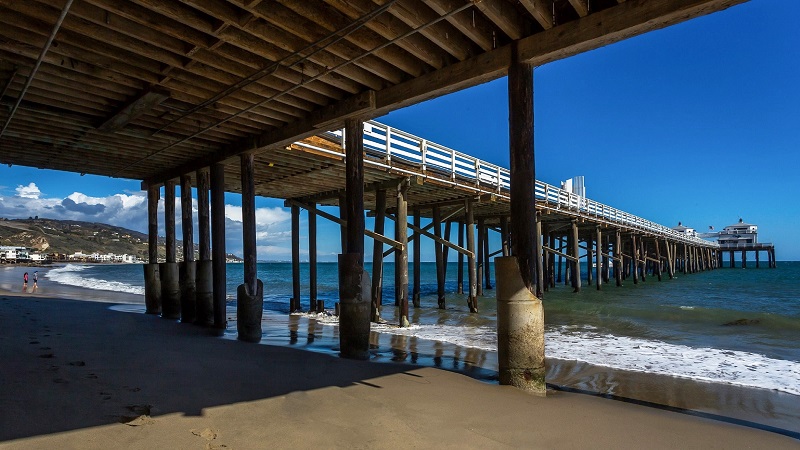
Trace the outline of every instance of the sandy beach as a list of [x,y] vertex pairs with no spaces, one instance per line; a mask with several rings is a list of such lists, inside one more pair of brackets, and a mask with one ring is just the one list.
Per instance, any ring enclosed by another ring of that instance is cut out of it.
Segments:
[[315,446],[343,448],[454,447],[469,448],[799,448],[800,441],[776,433],[697,416],[576,393],[551,391],[545,399],[528,395],[513,388],[484,383],[464,375],[435,368],[400,363],[384,364],[346,360],[327,354],[273,345],[255,345],[210,336],[205,329],[132,312],[105,303],[11,293],[0,294],[0,350],[4,362],[0,382],[0,448],[305,448]]

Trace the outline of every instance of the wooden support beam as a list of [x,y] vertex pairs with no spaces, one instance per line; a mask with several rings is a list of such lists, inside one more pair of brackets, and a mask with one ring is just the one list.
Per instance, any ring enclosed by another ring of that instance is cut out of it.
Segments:
[[[301,202],[292,199],[288,199],[283,203],[287,206],[295,205],[312,212],[326,219],[345,227],[347,226],[347,221],[336,217],[318,208],[314,205],[305,204]],[[402,243],[378,234],[370,230],[365,230],[364,235],[381,242],[399,249],[404,248]]]
[[621,234],[619,230],[616,230],[615,236],[614,253],[614,261],[613,263],[615,276],[616,286],[618,287],[622,286],[622,269],[623,265],[622,252],[622,247]]
[[226,327],[226,299],[227,295],[226,288],[226,259],[225,236],[224,165],[215,163],[211,168],[211,227],[212,239],[213,295],[213,307],[214,327],[220,334]]
[[552,9],[548,6],[553,2],[546,2],[543,0],[520,0],[520,2],[523,6],[542,27],[543,29],[548,30],[554,26],[554,22]]
[[[380,321],[380,316],[382,305],[383,267],[383,258],[382,254],[383,244],[380,240],[373,240],[372,285],[371,321],[376,323]],[[386,189],[379,189],[375,191],[376,201],[376,214],[374,224],[374,232],[378,235],[383,235],[385,227],[386,196]]]
[[195,173],[195,178],[197,181],[197,227],[200,261],[207,261],[211,259],[211,229],[209,228],[208,203],[208,168],[202,168]]
[[[457,273],[457,294],[463,294],[464,268],[464,254],[458,251],[457,262],[458,266]],[[464,234],[465,228],[463,222],[457,222],[458,226],[458,246],[464,249]]]
[[[462,207],[453,211],[446,215],[442,219],[443,221],[448,220],[452,217],[464,210],[464,208]],[[409,241],[414,241],[416,246],[417,240],[421,233],[414,231],[408,238]],[[383,252],[383,256],[386,257],[396,250],[396,248],[391,248]],[[426,231],[433,227],[433,223],[432,220],[429,224],[419,229]],[[389,217],[394,221],[394,216],[390,214]],[[415,208],[415,210],[419,210],[419,208]],[[413,227],[412,230],[416,230]]]
[[108,133],[116,132],[135,120],[139,117],[147,113],[170,97],[170,91],[166,89],[156,86],[152,86],[138,96],[112,115],[103,121],[103,123],[97,127],[97,131]]
[[479,218],[477,221],[477,260],[476,264],[477,276],[477,296],[479,297],[483,296],[485,273],[488,268],[484,267],[484,240],[485,234],[484,232],[485,228],[483,219]]
[[437,239],[434,240],[435,259],[437,279],[437,301],[439,309],[445,309],[445,276],[443,268],[444,263],[443,258],[443,249],[441,234],[441,215],[439,207],[434,207],[432,212],[433,218],[433,229],[434,235]]
[[316,215],[313,211],[308,211],[308,228],[309,232],[308,239],[309,276],[309,311],[316,311],[317,298],[318,294],[317,265],[317,226]]
[[399,306],[399,326],[404,327],[409,327],[408,276],[407,223],[407,197],[409,185],[409,179],[399,181],[396,191],[397,191],[396,203],[397,211],[397,219],[395,222],[395,237],[402,245],[403,249],[395,253],[395,293],[396,305]]
[[148,261],[152,264],[158,263],[158,206],[160,194],[160,188],[156,186],[152,186],[148,188]]
[[[618,5],[524,38],[518,42],[520,54],[519,61],[538,66],[575,55],[654,30],[662,28],[733,6],[747,0],[652,0],[624,2]],[[396,109],[434,98],[505,76],[510,65],[513,44],[509,44],[380,91],[376,93],[376,108],[372,116],[377,117]],[[483,10],[489,11],[489,7],[494,6],[496,16],[498,4],[484,1],[476,5]]]
[[483,1],[474,2],[476,7],[507,35],[513,40],[517,40],[523,37],[525,30],[524,22],[513,5],[503,0],[481,0]]
[[467,199],[466,204],[466,227],[468,270],[469,295],[468,293],[467,303],[471,313],[478,313],[477,296],[477,273],[475,253],[475,230],[473,209],[474,207],[471,201]]
[[573,220],[572,223],[572,231],[570,239],[572,255],[575,259],[572,264],[572,269],[571,273],[572,281],[572,286],[575,292],[579,292],[581,288],[580,268],[580,264],[578,260],[579,256],[579,239],[577,221]]
[[347,209],[347,249],[346,253],[356,253],[361,255],[360,263],[363,268],[365,223],[364,208],[364,166],[363,121],[351,118],[346,120],[345,125],[346,179]]
[[168,180],[165,184],[164,204],[165,224],[165,233],[166,263],[176,263],[176,240],[175,217],[175,180]]
[[[601,290],[601,286],[603,281],[601,272],[602,268],[602,233],[601,228],[599,225],[596,229],[595,245],[596,245],[595,251],[595,255],[596,261],[595,260],[596,276],[596,286],[597,290]],[[591,265],[588,270],[591,271]]]
[[248,290],[248,294],[252,296],[257,294],[257,256],[256,233],[255,208],[254,161],[253,155],[249,154],[245,154],[240,157],[241,163],[242,207],[242,219],[244,274],[244,283]]
[[143,181],[145,185],[162,183],[166,180],[211,164],[221,162],[246,152],[257,152],[263,149],[281,147],[327,130],[341,128],[347,118],[361,118],[367,116],[376,117],[376,114],[367,114],[375,109],[375,91],[366,91],[344,99],[338,103],[333,104],[311,112],[305,118],[276,129],[266,131],[258,136],[246,139],[239,143],[218,151],[211,152],[206,156],[156,174]]
[[183,257],[184,261],[189,262],[194,261],[194,239],[192,209],[193,203],[192,198],[191,177],[188,175],[182,175],[180,179],[181,192],[182,230],[183,252]]
[[292,259],[292,297],[290,303],[290,312],[301,311],[300,298],[301,294],[300,271],[300,208],[296,205],[291,206],[291,237]]
[[569,2],[573,7],[580,17],[586,17],[589,12],[589,6],[587,0],[569,0]]
[[[406,227],[410,228],[418,234],[429,238],[460,253],[465,255],[468,257],[472,256],[473,257],[475,256],[474,252],[463,248],[431,233],[422,228],[419,228],[409,222]],[[397,220],[395,215],[386,213],[386,216],[393,220]]]
[[[413,270],[414,274],[412,296],[412,303],[415,308],[420,307],[421,283],[421,239],[414,239],[414,243],[413,245],[414,249]],[[415,227],[419,228],[421,224],[421,213],[419,209],[415,209],[413,221]],[[412,236],[413,238],[416,234],[415,232]]]

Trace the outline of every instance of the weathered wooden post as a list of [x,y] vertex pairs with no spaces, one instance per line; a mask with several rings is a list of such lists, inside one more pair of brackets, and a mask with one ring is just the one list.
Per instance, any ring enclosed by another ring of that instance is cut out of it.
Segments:
[[143,265],[144,270],[145,290],[145,302],[147,314],[161,314],[161,285],[158,260],[158,207],[160,188],[156,185],[148,185],[148,264]]
[[[457,260],[458,267],[457,272],[457,294],[463,294],[464,268],[464,254],[458,251]],[[464,249],[464,223],[460,221],[457,222],[458,228],[458,246]]]
[[500,228],[501,240],[502,256],[510,256],[508,220],[508,216],[500,216]]
[[[309,231],[308,242],[309,264],[309,311],[317,311],[318,284],[317,267],[317,224],[316,219],[317,215],[313,209],[308,209],[308,227]],[[316,204],[311,205],[316,207]]]
[[[536,288],[535,293],[536,297],[540,299],[543,298],[544,288],[544,274],[543,270],[544,266],[543,261],[544,255],[542,243],[542,233],[541,212],[536,210],[535,223],[535,252],[537,260],[536,263]],[[487,256],[488,254],[488,243],[487,245]],[[488,266],[488,256],[487,258],[487,268]]]
[[[562,281],[562,276],[563,256],[559,253],[557,260],[557,275],[556,282],[559,283]],[[557,240],[558,246],[558,250],[563,252],[563,240],[560,236]]]
[[[254,154],[246,153],[240,156],[240,170],[242,198],[243,266],[244,272],[244,281],[237,289],[237,325],[238,339],[247,342],[259,343],[262,335],[261,323],[263,314],[263,282],[257,278],[257,257],[256,234],[255,204],[254,163]],[[294,225],[292,231],[299,235],[299,207],[297,211],[298,221],[297,230]],[[295,304],[299,309],[299,287]]]
[[[596,242],[595,240],[596,248],[595,254],[596,262],[595,260],[596,268],[596,286],[597,290],[601,290],[602,281],[602,236],[601,227],[597,225],[596,230]],[[591,267],[589,270],[591,271]]]
[[660,247],[658,239],[654,239],[655,253],[656,251],[655,258],[658,261],[655,264],[654,268],[657,279],[660,281],[662,280],[662,263]]
[[[370,320],[377,323],[381,321],[383,270],[383,243],[375,238],[373,241],[372,284],[371,301],[372,299]],[[386,189],[376,189],[376,205],[374,227],[375,234],[384,235],[385,229],[386,195]]]
[[339,289],[340,309],[339,324],[340,352],[342,357],[356,359],[368,359],[371,309],[372,310],[370,277],[364,270],[364,243],[365,221],[364,211],[363,122],[358,119],[346,119],[345,124],[345,171],[346,175],[344,215],[346,220],[343,251],[338,259],[339,267]]
[[477,300],[477,286],[478,282],[477,277],[476,257],[475,253],[476,249],[474,216],[472,199],[468,199],[465,204],[466,222],[467,249],[470,253],[467,259],[468,269],[469,292],[467,301],[471,313],[478,313]]
[[742,268],[746,268],[747,258],[747,254],[746,250],[742,250],[741,255],[742,253],[742,262],[741,266]]
[[672,253],[671,249],[671,245],[668,240],[665,239],[664,241],[666,253],[667,263],[666,267],[668,272],[669,279],[674,279],[674,270]]
[[407,203],[408,190],[410,185],[409,179],[403,179],[398,183],[397,192],[397,210],[395,226],[395,239],[403,245],[402,249],[395,249],[395,296],[399,303],[399,325],[407,328],[410,324],[408,319],[409,315],[408,288],[408,268]]
[[224,178],[224,164],[219,163],[211,165],[211,213],[212,255],[213,289],[213,306],[214,328],[220,336],[226,328],[226,258],[225,235],[225,210],[224,195],[225,191]]
[[166,262],[162,264],[160,269],[162,293],[162,318],[173,320],[179,319],[181,311],[180,298],[181,292],[180,288],[176,249],[175,208],[175,188],[176,184],[174,180],[168,180],[165,184],[165,230],[166,240],[165,244],[166,252]]
[[196,180],[197,188],[199,260],[196,265],[196,316],[195,325],[210,326],[214,325],[213,302],[213,273],[211,257],[211,252],[209,212],[209,168],[203,168],[196,171]]
[[[448,267],[449,253],[450,248],[444,244],[442,249],[443,271],[443,277],[446,283],[447,275],[446,277]],[[444,232],[443,230],[443,239],[448,242],[452,242],[450,241],[451,235],[452,222],[448,220],[443,223]]]
[[[439,309],[445,309],[445,278],[443,255],[443,245],[439,242],[434,240],[435,259],[437,279],[437,301]],[[432,208],[433,224],[433,230],[435,238],[441,238],[441,214],[440,209],[437,205]]]
[[549,227],[541,221],[541,214],[537,215],[539,230],[542,241],[541,267],[543,272],[542,276],[543,282],[541,285],[542,294],[549,291],[550,281],[550,270],[549,263],[550,253],[544,247],[552,248],[551,239],[551,235],[549,232]]
[[591,235],[587,235],[586,242],[586,249],[587,271],[587,285],[591,286],[593,282],[593,249],[593,240]]
[[637,242],[635,234],[631,234],[631,257],[632,271],[633,283],[638,285],[638,271],[639,273],[638,267],[639,255]]
[[[548,283],[551,288],[555,287],[556,280],[555,277],[555,261],[556,261],[554,253],[550,253],[548,257],[548,272],[549,276],[548,279]],[[552,249],[556,244],[556,237],[554,233],[550,233],[550,243]]]
[[477,221],[477,260],[476,264],[477,276],[477,296],[479,297],[483,296],[484,282],[485,271],[487,270],[484,266],[484,219],[480,218]]
[[290,312],[301,311],[300,299],[301,295],[300,270],[300,210],[299,206],[293,204],[290,208],[291,212],[291,235],[292,257],[292,297],[290,301]]
[[[489,290],[492,289],[491,276],[490,261],[489,238],[489,228],[484,221],[483,232],[483,251],[484,263],[483,261],[484,271],[483,271],[485,278],[485,289]],[[445,250],[445,255],[447,253]]]
[[641,279],[642,281],[646,281],[647,263],[647,250],[644,235],[639,241],[640,248],[638,256],[640,261]]
[[613,262],[616,285],[618,287],[622,286],[622,269],[623,263],[621,233],[618,228],[615,233],[614,256]]
[[537,268],[541,263],[541,253],[536,253],[538,239],[536,218],[531,212],[535,207],[535,173],[533,127],[533,69],[531,65],[518,62],[516,44],[512,46],[512,60],[508,75],[509,97],[509,133],[511,172],[510,177],[512,256],[496,258],[498,357],[500,383],[513,385],[538,395],[545,395],[544,314],[541,299],[536,295],[539,290]]
[[[420,307],[421,283],[421,235],[418,234],[414,240],[414,249],[413,270],[414,274],[413,281],[412,302],[415,308]],[[421,229],[421,212],[419,208],[414,209],[414,224],[417,229]]]
[[182,323],[194,323],[196,319],[196,266],[194,254],[194,241],[192,209],[191,177],[187,174],[180,176],[181,190],[181,196],[183,256],[183,261],[179,266],[179,283],[181,295],[180,299],[181,311],[181,319]]
[[759,250],[755,250],[755,261],[756,265],[755,266],[756,268],[760,268],[760,259]]
[[579,259],[579,251],[580,247],[579,242],[579,235],[577,221],[572,219],[571,224],[571,232],[572,232],[570,241],[571,245],[571,256],[576,259],[572,261],[571,270],[572,285],[574,292],[579,292],[581,289],[580,264]]

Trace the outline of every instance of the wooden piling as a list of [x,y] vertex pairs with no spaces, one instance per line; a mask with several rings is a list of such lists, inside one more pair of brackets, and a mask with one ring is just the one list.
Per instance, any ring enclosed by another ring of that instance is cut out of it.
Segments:
[[176,184],[175,180],[168,180],[165,184],[164,206],[165,222],[165,246],[166,252],[165,259],[167,260],[160,271],[162,294],[162,318],[173,320],[179,319],[181,314],[180,295],[179,274],[177,266],[175,208],[176,199],[175,190]]
[[176,184],[174,180],[168,180],[165,184],[164,206],[165,222],[165,245],[166,253],[165,258],[167,263],[176,263],[176,239],[175,216],[175,188]]
[[465,205],[466,221],[466,227],[467,249],[472,254],[467,258],[468,270],[468,275],[469,291],[467,301],[471,313],[478,313],[477,300],[477,271],[475,253],[476,249],[474,216],[472,200],[467,200]]
[[505,256],[510,256],[509,230],[508,223],[508,216],[500,216],[500,227],[502,255]]
[[301,311],[300,298],[301,294],[300,271],[300,208],[296,205],[291,205],[291,235],[292,257],[292,278],[293,294],[290,303],[290,312]]
[[192,209],[192,198],[191,177],[187,174],[180,176],[181,196],[181,219],[183,254],[183,262],[180,268],[181,312],[181,321],[184,323],[193,323],[196,319],[196,268],[194,252],[194,241]]
[[587,235],[586,240],[586,250],[587,272],[587,285],[591,286],[593,282],[593,240],[591,235]]
[[747,258],[747,254],[746,250],[742,250],[741,254],[742,254],[741,268],[746,268]]
[[638,284],[639,260],[639,249],[637,243],[636,235],[631,233],[631,263],[632,269],[631,269],[633,281],[634,284]]
[[[546,256],[544,255],[542,243],[542,233],[541,212],[537,210],[536,215],[535,229],[536,259],[537,257],[536,266],[536,290],[534,293],[538,298],[542,298],[544,291],[544,267],[543,260]],[[488,268],[488,238],[487,240],[487,265]],[[488,277],[487,280],[487,287],[492,288],[488,283]]]
[[579,233],[577,221],[573,220],[571,222],[571,243],[572,245],[571,252],[576,261],[572,261],[571,268],[572,285],[574,292],[579,292],[581,288],[580,266],[579,261],[579,252],[580,248],[579,243]]
[[613,263],[616,285],[618,287],[622,286],[622,266],[623,268],[622,259],[622,245],[621,234],[620,230],[616,230],[615,235],[616,240],[614,246],[614,259]]
[[317,268],[317,224],[316,220],[317,216],[314,210],[308,210],[308,228],[309,232],[308,239],[309,267],[309,311],[316,311],[317,309],[318,283]]
[[[435,240],[434,243],[437,280],[437,301],[439,309],[445,309],[445,280],[443,254],[443,245]],[[439,206],[434,206],[432,209],[434,237],[441,238],[441,212]]]
[[[458,251],[457,260],[458,267],[457,272],[457,294],[464,294],[463,286],[464,288],[464,254]],[[465,228],[464,222],[458,221],[458,243],[459,247],[464,248]]]
[[672,254],[671,249],[671,245],[669,241],[665,239],[664,243],[666,254],[666,266],[669,278],[670,279],[674,279],[674,271]]
[[[240,155],[240,168],[241,186],[243,255],[244,283],[237,288],[237,338],[242,341],[256,343],[261,341],[263,308],[263,285],[257,276],[257,250],[255,208],[254,155],[250,153]],[[297,301],[299,304],[299,292]]]
[[484,224],[483,229],[483,250],[484,264],[483,262],[484,269],[485,285],[485,289],[489,290],[493,288],[491,281],[490,256],[489,237],[488,238],[489,231],[489,227]]
[[755,250],[755,266],[756,268],[760,268],[760,259],[759,250]]
[[161,286],[158,259],[158,206],[160,190],[158,186],[150,185],[148,188],[148,260],[148,264],[144,265],[145,295],[146,314],[161,314]]
[[484,265],[484,219],[480,218],[477,221],[477,260],[476,264],[477,276],[477,290],[476,292],[479,297],[483,296],[485,270]]
[[[371,298],[371,322],[380,322],[382,303],[383,271],[383,243],[376,239],[373,242],[373,250]],[[385,231],[386,189],[377,189],[375,194],[376,196],[376,204],[374,226],[375,233],[379,235],[383,235]],[[415,250],[418,240],[418,238],[415,242]]]
[[[602,236],[601,227],[597,226],[596,229],[596,236],[595,240],[596,248],[595,254],[596,260],[595,262],[596,266],[596,289],[601,291],[601,286],[603,281],[601,272],[602,270]],[[591,266],[589,270],[591,271]]]
[[[418,235],[414,240],[413,251],[414,249],[413,270],[414,275],[413,278],[412,302],[415,308],[420,307],[421,285],[421,235]],[[414,224],[417,229],[421,229],[421,212],[419,208],[414,209],[414,219],[413,217]]]
[[211,166],[211,222],[212,244],[213,300],[214,329],[220,334],[226,329],[226,258],[225,235],[225,208],[224,195],[225,191],[224,178],[224,164],[218,163]]
[[399,303],[399,325],[402,327],[409,327],[408,276],[408,256],[407,215],[407,200],[408,190],[410,183],[408,179],[403,179],[398,183],[397,194],[395,231],[395,239],[403,245],[402,249],[395,252],[395,296]]
[[211,257],[211,243],[209,209],[209,168],[203,168],[196,171],[195,177],[197,189],[199,259],[197,263],[196,278],[196,315],[195,324],[202,326],[212,326],[214,322],[213,305],[213,271]]

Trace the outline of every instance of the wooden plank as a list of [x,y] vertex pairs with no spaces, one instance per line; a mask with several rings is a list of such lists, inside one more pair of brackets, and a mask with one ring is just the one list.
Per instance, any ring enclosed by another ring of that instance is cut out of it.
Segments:
[[167,89],[152,87],[124,106],[118,111],[104,121],[101,125],[97,127],[98,131],[109,133],[114,132],[122,128],[142,115],[148,112],[170,97],[170,93]]
[[[520,3],[545,30],[551,29],[554,25],[553,12],[543,0],[520,0]],[[553,3],[549,2],[547,3],[551,4]]]

